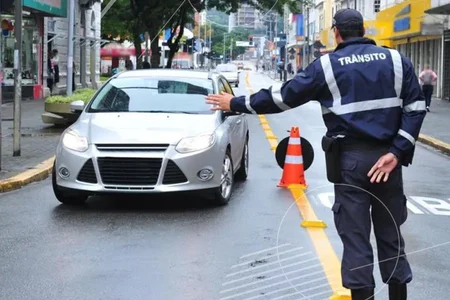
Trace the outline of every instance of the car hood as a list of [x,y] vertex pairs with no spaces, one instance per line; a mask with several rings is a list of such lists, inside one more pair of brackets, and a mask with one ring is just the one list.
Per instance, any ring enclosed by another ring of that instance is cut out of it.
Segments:
[[182,114],[148,113],[92,113],[86,115],[77,125],[78,129],[83,132],[87,132],[89,142],[93,144],[106,143],[112,143],[116,144],[125,143],[165,143],[174,144],[178,143],[181,138],[189,136],[194,136],[207,133],[212,133],[217,127],[215,114],[206,115]]

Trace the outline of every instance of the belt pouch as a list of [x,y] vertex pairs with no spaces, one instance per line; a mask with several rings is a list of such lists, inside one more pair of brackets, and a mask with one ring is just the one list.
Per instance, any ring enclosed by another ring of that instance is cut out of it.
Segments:
[[341,179],[341,175],[340,156],[339,142],[338,138],[324,136],[322,139],[322,148],[325,153],[326,167],[327,175],[327,179],[332,183],[340,183]]

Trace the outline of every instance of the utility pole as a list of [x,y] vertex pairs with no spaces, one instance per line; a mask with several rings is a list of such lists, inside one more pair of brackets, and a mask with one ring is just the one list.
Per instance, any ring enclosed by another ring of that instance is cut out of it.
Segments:
[[[148,32],[145,32],[144,36],[145,40],[145,61],[148,62],[149,60],[149,36]],[[164,48],[164,47],[165,46],[161,47]]]
[[15,22],[14,26],[15,32],[15,40],[14,63],[14,86],[15,90],[14,99],[14,122],[13,129],[14,127],[13,146],[13,156],[21,156],[21,147],[20,143],[21,135],[21,109],[22,87],[22,65],[21,67],[22,59],[22,21],[23,17],[22,6],[22,0],[15,0]]
[[226,37],[225,32],[223,38],[224,38],[223,45],[223,63],[227,62],[226,61],[226,56],[225,58],[226,52],[225,53],[226,45],[225,47],[226,41]]
[[230,42],[230,62],[232,60],[232,56],[233,46],[233,39],[231,39]]
[[[68,44],[67,67],[67,80],[66,85],[67,89],[66,92],[67,96],[71,96],[73,88],[72,86],[73,76],[73,61],[74,29],[75,7],[75,0],[69,0],[68,15]],[[95,71],[95,65],[93,69]],[[95,73],[94,76],[95,79]]]
[[[307,7],[307,12],[306,17],[307,27],[306,25],[307,30],[306,35],[306,39],[308,50],[309,50],[310,45],[309,40],[310,42],[310,36],[309,19],[309,7]],[[310,60],[310,51],[308,51],[308,54],[306,58],[307,60],[306,64],[308,65]]]
[[[2,116],[1,112],[2,102],[2,95],[3,75],[3,60],[0,59],[0,171],[2,168],[2,149],[3,145],[2,140],[3,140],[2,131]],[[3,49],[2,46],[2,39],[0,36],[0,50]],[[0,13],[2,10],[2,1],[0,0]]]
[[[307,38],[307,34],[308,33],[304,32],[304,39],[302,47],[302,63],[301,68],[304,70],[306,66],[306,52]],[[307,22],[305,16],[305,11],[306,5],[304,4],[302,4],[302,8],[303,20],[305,24]],[[302,27],[305,28],[305,26]]]

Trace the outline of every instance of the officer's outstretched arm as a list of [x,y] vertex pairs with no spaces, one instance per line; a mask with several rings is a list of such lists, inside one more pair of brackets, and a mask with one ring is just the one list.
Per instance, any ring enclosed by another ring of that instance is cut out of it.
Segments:
[[246,96],[237,97],[233,98],[230,104],[231,110],[240,112],[256,114],[270,114],[279,113],[297,107],[317,98],[318,91],[320,91],[325,80],[324,78],[318,78],[324,74],[317,71],[317,63],[315,62],[307,67],[304,71],[296,74],[295,77],[283,84],[282,83],[278,83],[266,89],[262,89],[256,93]]
[[425,99],[413,66],[409,60],[402,56],[404,75],[401,95],[401,99],[403,99],[403,111],[400,128],[391,148],[391,152],[399,157],[403,165],[408,166],[412,161],[412,155],[414,151],[414,147],[419,135],[424,118],[426,114],[426,110]]

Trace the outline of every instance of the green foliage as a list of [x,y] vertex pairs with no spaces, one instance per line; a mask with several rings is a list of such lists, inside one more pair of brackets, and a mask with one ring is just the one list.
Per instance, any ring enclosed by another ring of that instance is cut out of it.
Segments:
[[[110,39],[120,37],[120,42],[132,36],[132,30],[136,20],[130,5],[130,0],[117,0],[110,8],[103,18],[102,16],[101,22],[102,38],[106,39]],[[111,0],[106,0],[102,2],[102,11],[106,6]]]
[[45,102],[48,103],[70,103],[74,101],[81,100],[83,101],[87,104],[95,94],[96,90],[88,88],[84,88],[86,89],[81,89],[77,90],[69,97],[61,95],[57,95],[48,97]]

